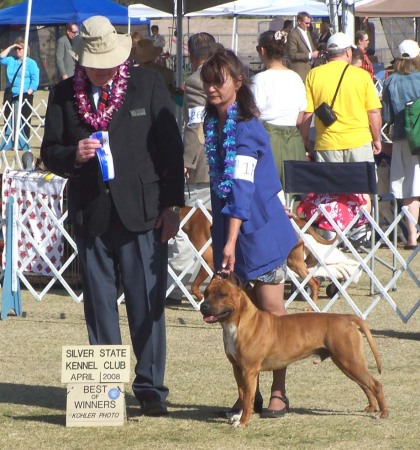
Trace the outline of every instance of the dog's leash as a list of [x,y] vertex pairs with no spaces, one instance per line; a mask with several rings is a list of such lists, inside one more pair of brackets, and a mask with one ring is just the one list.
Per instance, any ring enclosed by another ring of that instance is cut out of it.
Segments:
[[191,199],[191,195],[190,190],[188,178],[186,175],[184,178],[184,183],[185,189],[188,193],[188,198]]
[[220,270],[218,271],[217,271],[215,275],[223,279],[227,279],[229,276],[230,274],[231,273],[224,270]]

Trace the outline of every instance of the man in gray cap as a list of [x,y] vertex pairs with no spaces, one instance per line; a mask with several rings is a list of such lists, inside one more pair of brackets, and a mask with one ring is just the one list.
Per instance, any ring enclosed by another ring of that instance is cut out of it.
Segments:
[[167,241],[176,235],[179,227],[179,208],[184,206],[182,141],[173,112],[173,104],[162,79],[157,72],[138,67],[130,67],[128,60],[132,44],[131,35],[119,35],[106,17],[95,16],[85,20],[80,29],[80,39],[72,49],[78,62],[74,77],[61,82],[51,91],[46,116],[45,133],[41,148],[41,156],[47,168],[54,173],[69,178],[68,187],[69,216],[74,227],[83,279],[84,308],[90,344],[121,345],[117,299],[121,282],[125,297],[128,320],[134,353],[137,359],[133,391],[141,406],[141,414],[155,416],[167,414],[166,400],[169,390],[164,384],[166,352],[164,306],[167,271]]

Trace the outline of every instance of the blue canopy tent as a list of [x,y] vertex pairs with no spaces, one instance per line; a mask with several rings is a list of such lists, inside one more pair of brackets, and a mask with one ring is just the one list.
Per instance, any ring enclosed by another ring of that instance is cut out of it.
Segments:
[[[40,87],[46,87],[50,85],[50,77],[47,73],[43,63],[47,61],[42,59],[40,53],[37,30],[32,26],[58,26],[71,22],[80,23],[94,15],[105,15],[115,26],[128,25],[128,12],[127,7],[118,4],[110,0],[27,0],[18,5],[0,10],[0,29],[7,30],[7,33],[0,33],[1,43],[3,48],[9,44],[14,38],[17,33],[22,34],[20,30],[18,32],[17,27],[25,27],[25,45],[29,44],[29,35],[30,33],[34,40],[31,39],[31,55],[36,61],[41,71],[41,80]],[[148,24],[150,20],[143,20],[142,24]],[[20,106],[17,120],[20,121]],[[23,62],[23,68],[25,67],[26,61],[26,56]],[[58,39],[58,28],[55,35]],[[55,61],[54,66],[50,65],[49,67],[55,67]]]
[[[128,15],[127,8],[110,0],[32,0],[32,8],[30,20],[30,25],[59,25],[71,22],[80,23],[92,15],[105,15],[115,25],[128,25]],[[23,25],[26,23],[26,19],[28,6],[28,0],[15,6],[0,10],[0,26]],[[142,23],[148,23],[147,20]]]
[[[0,9],[0,29],[5,32],[0,33],[0,47],[4,48],[18,36],[22,35],[22,28],[27,26],[28,39],[31,49],[31,56],[36,60],[41,71],[41,86],[49,86],[52,75],[48,75],[44,66],[46,59],[41,57],[40,42],[40,35],[41,31],[37,31],[39,26],[56,26],[55,35],[56,40],[60,37],[58,26],[71,22],[80,23],[94,15],[105,15],[119,30],[119,25],[123,32],[127,32],[128,20],[128,12],[127,7],[118,4],[110,0],[31,0],[27,0],[17,5],[4,9]],[[138,25],[147,25],[151,22],[147,19],[138,21]],[[0,82],[2,88],[5,80],[3,76]],[[49,66],[50,70],[53,63],[50,57]],[[28,19],[27,15],[30,5],[30,15]]]

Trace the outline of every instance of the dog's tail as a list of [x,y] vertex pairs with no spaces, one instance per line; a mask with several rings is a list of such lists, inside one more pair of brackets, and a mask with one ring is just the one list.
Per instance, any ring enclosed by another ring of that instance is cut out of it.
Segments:
[[360,317],[355,316],[355,321],[361,332],[365,335],[367,340],[369,344],[375,359],[379,374],[381,374],[382,370],[382,367],[378,349],[374,339],[368,326],[366,322],[359,318]]
[[[336,240],[338,236],[337,233],[334,238],[330,240],[328,240],[324,238],[319,234],[318,234],[312,226],[309,226],[306,230],[305,232],[309,234],[319,243],[325,245],[332,245]],[[292,218],[301,230],[302,229],[306,226],[307,222],[306,220],[296,216]]]

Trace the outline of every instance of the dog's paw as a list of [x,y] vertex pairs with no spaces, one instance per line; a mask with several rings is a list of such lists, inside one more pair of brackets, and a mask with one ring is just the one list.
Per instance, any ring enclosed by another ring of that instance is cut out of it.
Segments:
[[241,427],[241,424],[239,419],[237,420],[236,420],[232,422],[231,423],[233,427],[233,428],[237,429]]
[[232,423],[233,428],[238,429],[243,429],[247,426],[248,422],[246,423],[244,423],[240,420],[238,420]]
[[380,419],[387,419],[389,416],[389,411],[387,410],[385,411],[380,411],[377,417]]
[[242,410],[241,410],[237,413],[231,413],[233,414],[227,413],[228,422],[236,427],[237,425],[238,427],[237,422],[239,425],[239,422],[242,416]]
[[375,413],[379,411],[378,407],[373,405],[368,405],[364,410],[364,412],[369,413]]
[[312,360],[312,363],[315,364],[320,364],[322,361],[321,357],[318,355],[313,355],[311,356]]

